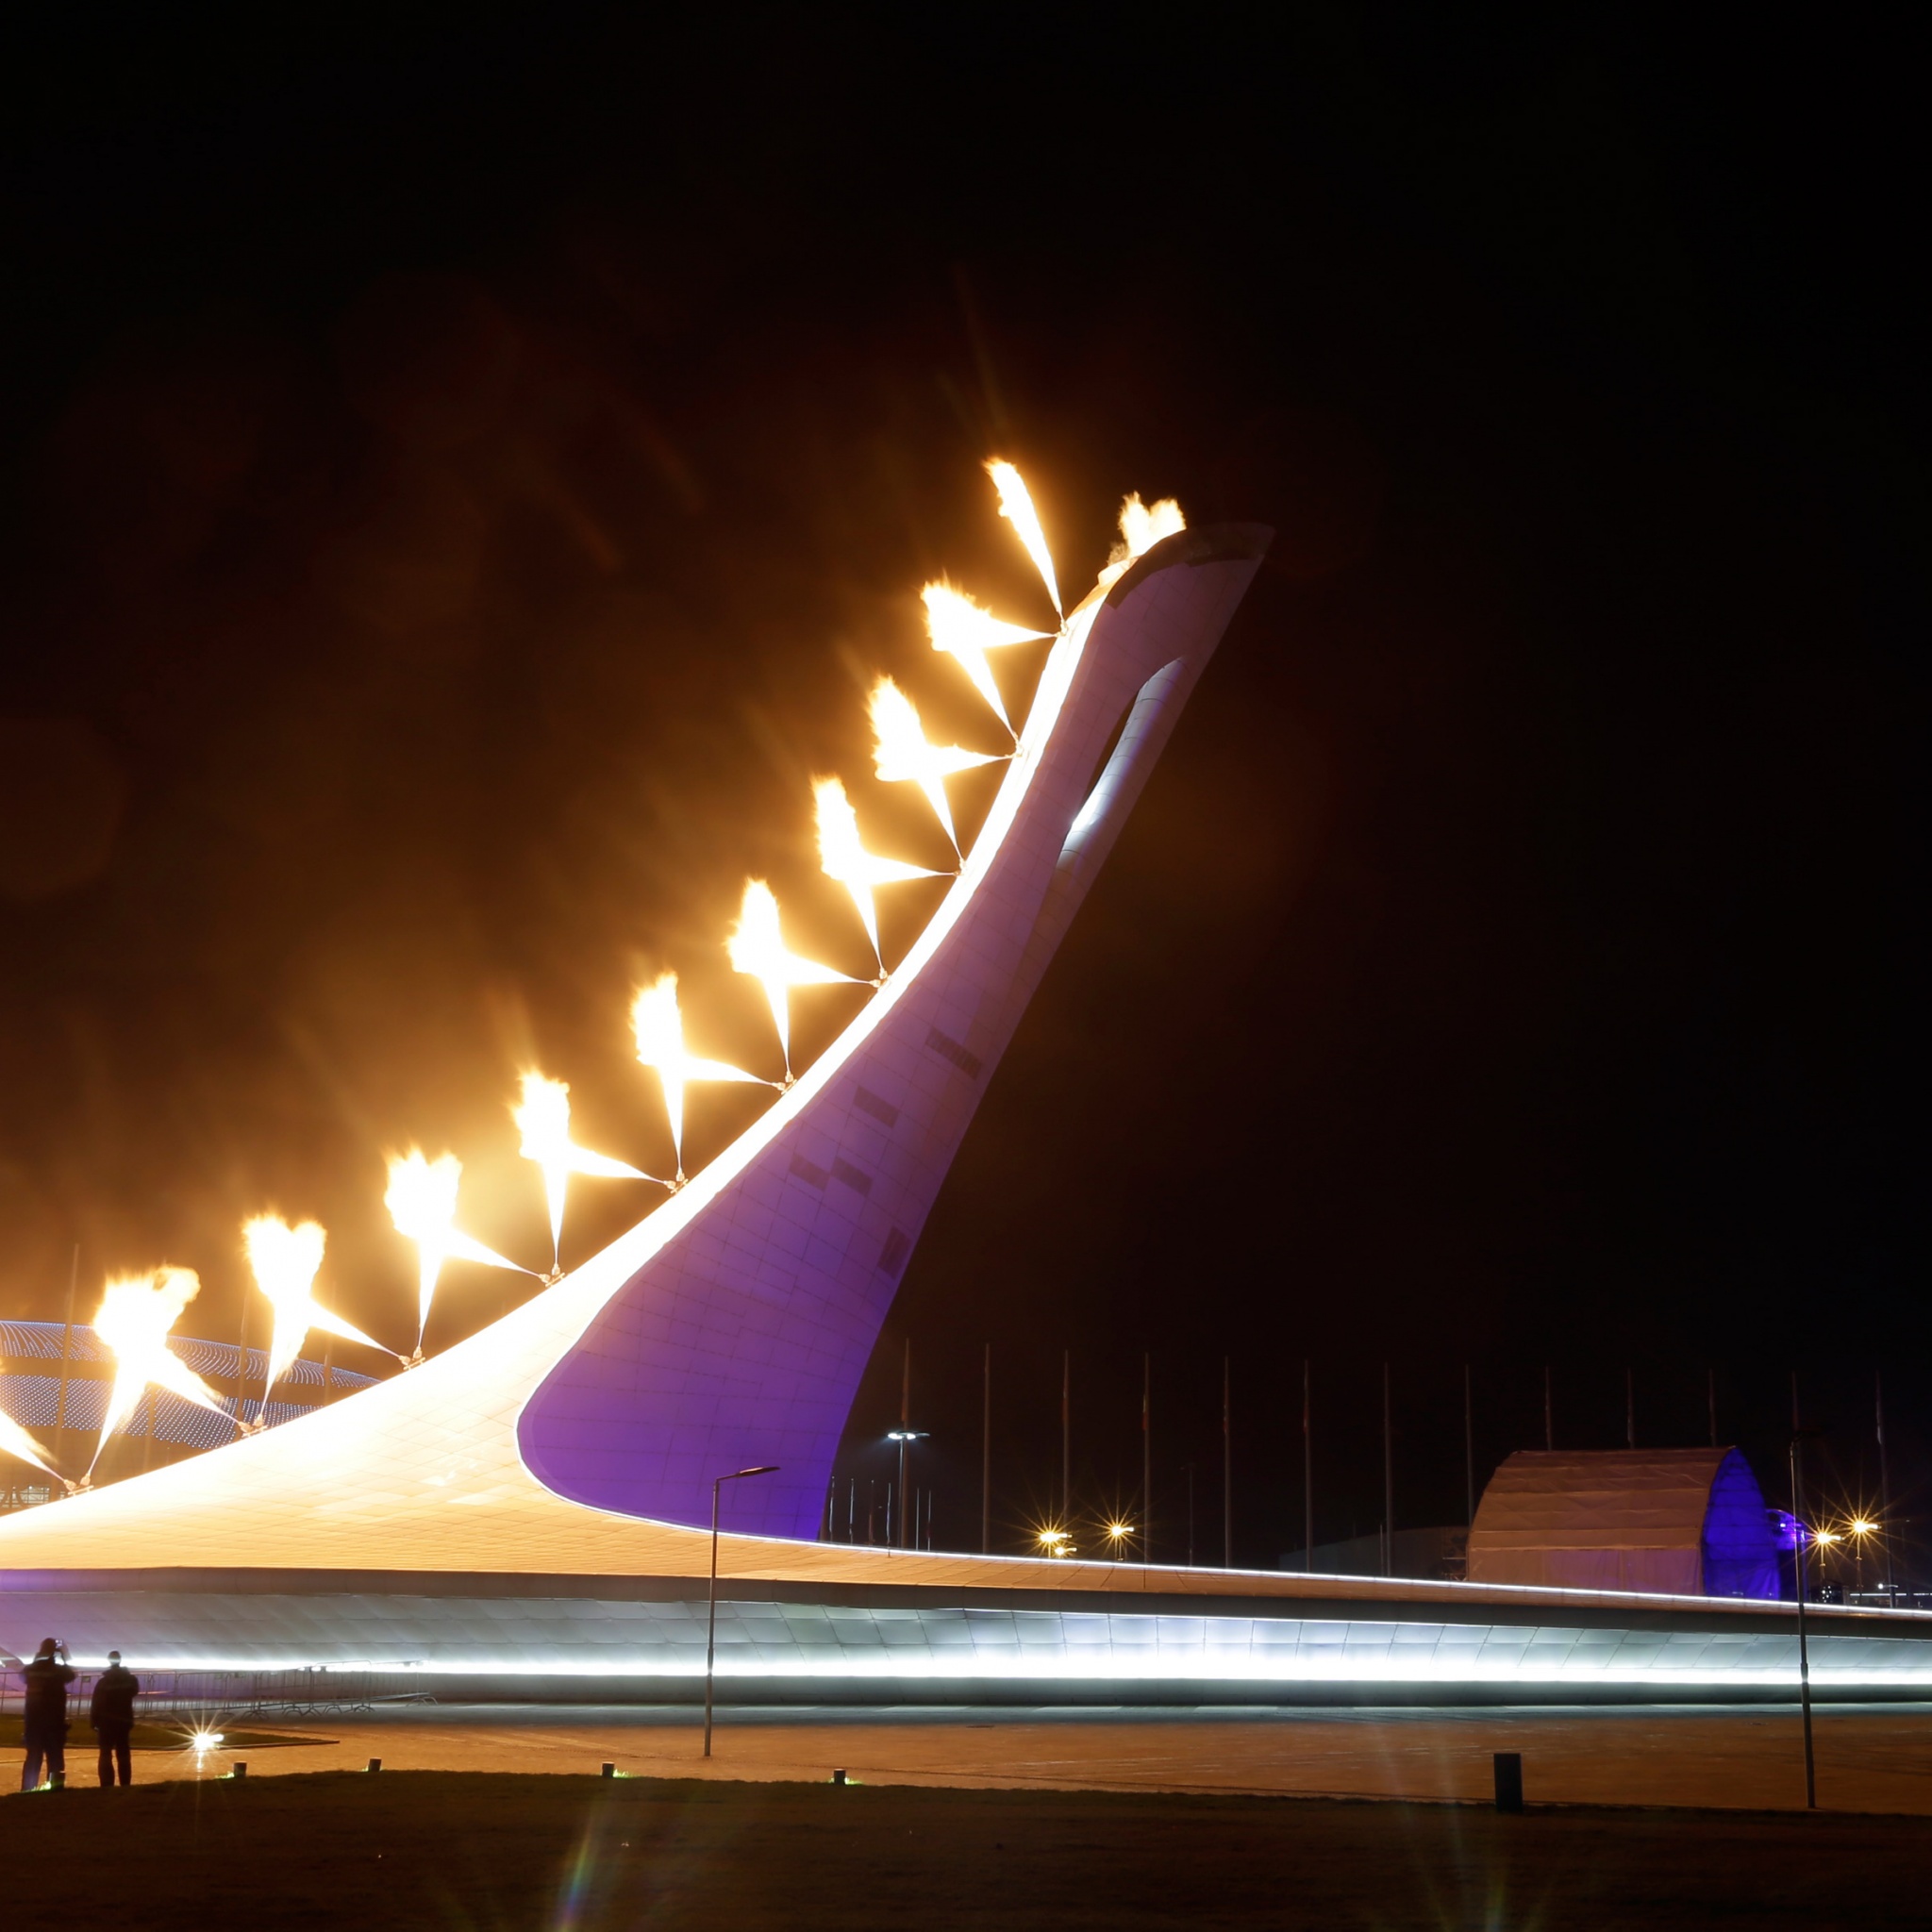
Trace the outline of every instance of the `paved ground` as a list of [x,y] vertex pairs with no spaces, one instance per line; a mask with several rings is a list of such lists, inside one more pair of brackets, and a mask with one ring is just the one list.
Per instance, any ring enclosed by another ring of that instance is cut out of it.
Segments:
[[[147,1752],[137,1756],[137,1778],[225,1775],[235,1757],[246,1757],[250,1777],[361,1767],[375,1756],[390,1770],[586,1773],[609,1760],[629,1775],[824,1781],[835,1766],[870,1784],[1228,1792],[1482,1801],[1491,1796],[1493,1752],[1520,1751],[1530,1802],[1792,1810],[1804,1805],[1802,1740],[1796,1709],[1740,1712],[1673,1707],[1554,1711],[723,1711],[709,1766],[701,1757],[697,1712],[690,1708],[411,1707],[271,1726],[297,1742],[273,1747],[252,1737],[244,1750]],[[1932,1712],[1920,1706],[1825,1709],[1816,1717],[1819,1800],[1824,1809],[1932,1816]],[[75,1725],[75,1781],[92,1779],[89,1733]]]

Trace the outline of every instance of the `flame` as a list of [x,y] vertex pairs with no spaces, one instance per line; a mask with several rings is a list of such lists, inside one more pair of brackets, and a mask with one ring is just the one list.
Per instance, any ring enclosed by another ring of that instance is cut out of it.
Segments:
[[1000,514],[1010,522],[1044,583],[1057,612],[1064,614],[1049,547],[1026,486],[1018,470],[1009,462],[995,458],[984,465],[998,492]]
[[856,905],[883,973],[873,889],[879,885],[937,875],[925,869],[867,853],[862,844],[856,817],[841,780],[835,777],[813,779],[822,870],[831,878],[845,885]]
[[522,1102],[510,1109],[521,1135],[521,1155],[538,1165],[543,1176],[553,1238],[553,1269],[559,1265],[561,1227],[570,1174],[653,1181],[657,1178],[618,1160],[579,1147],[571,1140],[569,1086],[532,1071],[521,1075]]
[[751,878],[746,883],[739,922],[727,941],[727,952],[734,970],[758,979],[766,992],[781,1044],[788,1080],[791,1073],[789,1056],[789,991],[791,987],[852,982],[849,975],[789,952],[784,943],[777,903],[766,882]]
[[115,1372],[93,1458],[95,1462],[108,1439],[131,1415],[150,1383],[228,1418],[229,1411],[212,1390],[168,1348],[168,1334],[187,1305],[199,1291],[199,1279],[192,1270],[165,1266],[153,1274],[108,1281],[92,1325],[96,1335],[115,1357]]
[[870,695],[869,711],[876,741],[874,758],[876,774],[884,782],[916,782],[930,803],[958,855],[959,847],[943,782],[945,776],[994,761],[991,755],[973,753],[957,746],[937,746],[926,741],[917,709],[890,677],[881,677]]
[[1160,499],[1150,505],[1143,504],[1139,492],[1130,492],[1123,501],[1119,516],[1120,542],[1115,545],[1099,578],[1101,588],[1110,588],[1127,570],[1133,562],[1159,541],[1187,528],[1185,517],[1174,498]]
[[640,990],[634,1001],[632,1017],[638,1060],[659,1074],[677,1162],[677,1180],[684,1180],[681,1150],[684,1090],[692,1080],[766,1084],[758,1076],[724,1063],[690,1055],[685,1047],[675,973],[666,972],[650,987]]
[[262,1215],[247,1221],[242,1227],[243,1246],[258,1289],[273,1307],[274,1320],[263,1394],[264,1407],[268,1391],[295,1361],[311,1328],[386,1353],[393,1353],[344,1321],[322,1308],[313,1298],[313,1284],[325,1253],[325,1231],[314,1222],[304,1222],[292,1227],[276,1215]]
[[391,1157],[385,1201],[398,1233],[417,1243],[419,1257],[419,1325],[416,1347],[419,1355],[441,1272],[447,1259],[464,1259],[514,1272],[530,1273],[456,1228],[454,1224],[462,1163],[450,1153],[430,1161],[416,1148],[405,1157]]
[[0,1409],[0,1455],[10,1456],[32,1465],[61,1481],[66,1481],[45,1457],[35,1440],[5,1409]]
[[930,640],[935,649],[957,658],[977,690],[1009,732],[1013,731],[1005,704],[985,655],[987,650],[1041,639],[1052,635],[1003,621],[942,581],[926,584],[922,592]]
[[1186,520],[1177,502],[1172,498],[1159,499],[1151,505],[1144,505],[1138,492],[1131,492],[1124,499],[1119,517],[1119,526],[1125,558],[1130,561],[1143,555],[1158,542],[1186,529]]

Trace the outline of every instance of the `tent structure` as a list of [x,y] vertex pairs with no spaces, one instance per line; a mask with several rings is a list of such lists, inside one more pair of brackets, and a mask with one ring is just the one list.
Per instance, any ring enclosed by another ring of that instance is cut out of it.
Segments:
[[1486,1489],[1469,1538],[1469,1581],[1775,1600],[1781,1593],[1777,1556],[1769,1511],[1750,1466],[1735,1447],[1599,1452],[1521,1451],[1505,1459]]

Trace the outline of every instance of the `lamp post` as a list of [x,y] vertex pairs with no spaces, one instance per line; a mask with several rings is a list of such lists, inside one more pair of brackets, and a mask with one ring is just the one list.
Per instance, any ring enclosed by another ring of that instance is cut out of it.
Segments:
[[1802,1512],[1803,1507],[1800,1447],[1802,1431],[1795,1430],[1789,1445],[1793,1509],[1794,1564],[1796,1575],[1797,1623],[1800,1671],[1800,1695],[1803,1729],[1807,1809],[1816,1809],[1815,1764],[1808,1668],[1807,1605],[1806,1527]]
[[778,1465],[761,1465],[729,1473],[715,1478],[712,1487],[711,1532],[708,1615],[708,1636],[705,1695],[704,1756],[708,1760],[712,1754],[716,1589],[718,1562],[720,1492],[723,1482],[777,1473]]
[[[898,1489],[899,1498],[898,1548],[908,1548],[908,1539],[911,1491],[908,1486],[908,1460],[910,1443],[925,1439],[928,1433],[912,1429],[902,1420],[900,1427],[888,1432],[887,1440],[896,1444],[898,1453]],[[916,1548],[918,1541],[916,1521],[912,1525],[911,1546]]]

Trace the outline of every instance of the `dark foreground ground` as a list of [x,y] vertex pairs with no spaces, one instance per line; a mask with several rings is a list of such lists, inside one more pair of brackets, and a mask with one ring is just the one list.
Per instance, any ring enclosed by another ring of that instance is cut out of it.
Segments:
[[1250,1926],[1505,1928],[1924,1926],[1932,1917],[1932,1822],[1893,1817],[1551,1807],[1510,1818],[1478,1807],[1125,1792],[962,1790],[384,1771],[158,1783],[117,1793],[84,1789],[0,1801],[0,1857],[9,1925],[71,1927],[351,1926],[358,1928],[827,1927],[941,1932],[947,1928]]

